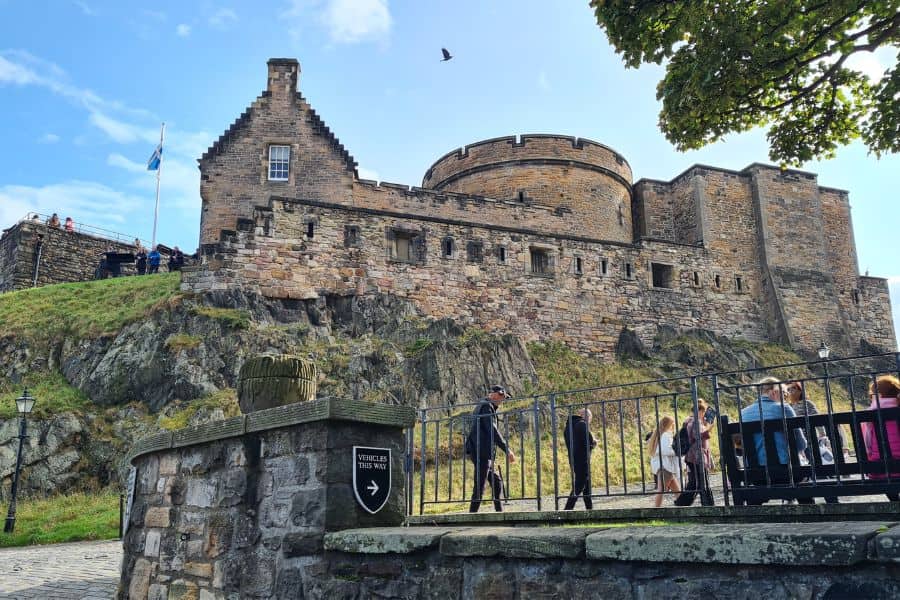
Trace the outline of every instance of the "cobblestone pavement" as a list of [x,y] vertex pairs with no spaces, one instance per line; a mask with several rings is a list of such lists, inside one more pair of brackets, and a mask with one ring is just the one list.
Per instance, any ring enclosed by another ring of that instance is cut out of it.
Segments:
[[86,542],[0,549],[0,599],[107,600],[114,597],[117,588],[122,551],[121,541]]

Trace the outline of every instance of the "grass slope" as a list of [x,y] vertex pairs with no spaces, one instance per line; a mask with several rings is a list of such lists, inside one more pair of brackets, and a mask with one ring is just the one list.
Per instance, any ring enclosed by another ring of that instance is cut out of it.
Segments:
[[[0,547],[7,547],[37,544],[47,544],[80,541],[114,539],[118,537],[119,509],[119,495],[113,491],[96,494],[76,493],[39,500],[20,499],[17,505],[17,517],[15,531],[11,534],[0,533]],[[2,509],[5,516],[8,507],[4,505]]]
[[0,294],[0,338],[14,336],[40,341],[68,337],[76,339],[114,334],[123,326],[146,315],[154,306],[176,294],[180,283],[180,272],[154,275],[116,278],[96,281],[60,284]]

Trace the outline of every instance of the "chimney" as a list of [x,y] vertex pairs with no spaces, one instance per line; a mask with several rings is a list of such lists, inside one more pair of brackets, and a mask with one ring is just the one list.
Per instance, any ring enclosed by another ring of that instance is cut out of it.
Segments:
[[268,75],[267,90],[274,98],[292,98],[298,88],[298,84],[300,69],[300,64],[296,59],[288,58],[273,58],[268,60]]

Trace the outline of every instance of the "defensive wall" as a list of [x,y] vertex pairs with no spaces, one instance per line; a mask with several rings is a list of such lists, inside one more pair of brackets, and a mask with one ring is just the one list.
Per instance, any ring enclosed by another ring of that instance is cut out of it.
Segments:
[[[414,422],[414,409],[338,399],[321,399],[263,410],[227,420],[153,436],[137,443],[130,456],[135,482],[127,516],[119,598],[145,599],[182,598],[526,598],[543,597],[602,598],[764,597],[771,598],[893,598],[900,594],[900,532],[893,503],[796,506],[712,507],[528,513],[516,512],[408,517],[402,529],[407,503],[404,466],[406,432]],[[353,446],[390,449],[390,491],[384,508],[371,513],[354,498]],[[609,527],[611,523],[652,519],[696,522],[691,525]]]
[[[24,220],[5,230],[0,240],[0,292],[10,291],[51,284],[92,280],[104,251],[134,252],[133,244],[79,232],[68,232],[61,228],[51,227],[40,222]],[[123,265],[122,271],[126,274],[134,273],[133,265]]]
[[[185,272],[184,289],[198,291],[234,286],[250,287],[272,297],[307,298],[325,294],[395,293],[414,300],[423,314],[538,339],[557,339],[587,352],[610,355],[623,328],[635,329],[644,341],[651,341],[659,323],[682,329],[699,328],[756,341],[772,339],[810,353],[824,341],[841,354],[896,347],[886,280],[859,276],[847,192],[819,186],[815,174],[754,164],[739,172],[697,164],[669,182],[645,179],[632,183],[631,167],[619,153],[597,142],[568,136],[531,134],[486,140],[452,151],[439,159],[426,171],[421,188],[359,180],[354,159],[297,90],[300,64],[291,58],[269,60],[268,87],[200,159],[202,208],[200,241],[203,255],[199,269]],[[283,182],[268,179],[268,150],[273,144],[290,147],[289,174]]]

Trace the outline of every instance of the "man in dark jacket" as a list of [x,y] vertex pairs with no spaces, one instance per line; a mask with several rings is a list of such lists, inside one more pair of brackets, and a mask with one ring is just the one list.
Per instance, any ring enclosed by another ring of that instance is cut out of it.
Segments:
[[592,509],[590,470],[590,453],[596,446],[596,441],[589,429],[591,418],[590,409],[584,408],[570,416],[564,430],[564,436],[574,480],[573,488],[563,510],[572,510],[579,495],[583,495],[584,504],[587,509]]
[[503,493],[502,477],[494,470],[495,458],[495,445],[507,454],[511,462],[515,462],[515,454],[509,449],[505,440],[497,429],[496,423],[497,419],[496,412],[501,403],[509,396],[502,386],[494,385],[488,397],[481,400],[473,413],[473,424],[466,441],[466,452],[474,466],[474,485],[469,512],[477,512],[480,506],[485,482],[490,480],[495,511],[502,512],[501,500]]

